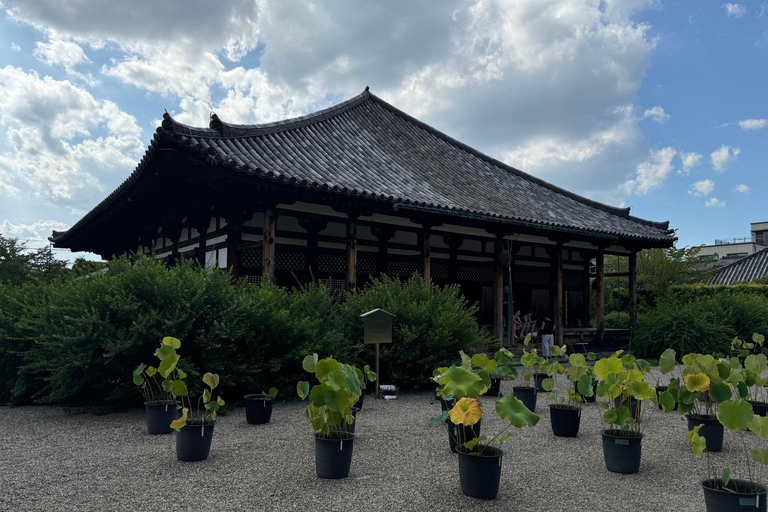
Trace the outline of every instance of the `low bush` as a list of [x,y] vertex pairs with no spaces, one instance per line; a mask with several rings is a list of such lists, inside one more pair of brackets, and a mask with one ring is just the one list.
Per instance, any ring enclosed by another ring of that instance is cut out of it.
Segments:
[[629,328],[629,313],[625,311],[612,311],[605,315],[605,327],[609,329],[624,329]]

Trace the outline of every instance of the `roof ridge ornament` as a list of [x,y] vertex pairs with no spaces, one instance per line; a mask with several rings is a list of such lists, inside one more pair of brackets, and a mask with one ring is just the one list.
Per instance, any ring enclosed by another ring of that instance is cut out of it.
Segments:
[[214,111],[211,111],[210,116],[209,128],[218,130],[220,132],[222,131],[222,127],[223,123]]

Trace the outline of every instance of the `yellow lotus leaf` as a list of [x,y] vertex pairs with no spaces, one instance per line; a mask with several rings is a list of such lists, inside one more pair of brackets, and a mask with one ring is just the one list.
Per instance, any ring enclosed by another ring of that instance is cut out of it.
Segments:
[[698,373],[696,374],[689,374],[684,376],[684,380],[685,386],[691,392],[695,391],[702,392],[709,390],[710,386],[710,378],[706,374],[702,373]]
[[477,399],[464,397],[459,400],[449,413],[450,418],[453,424],[475,425],[480,419],[483,412],[477,400]]

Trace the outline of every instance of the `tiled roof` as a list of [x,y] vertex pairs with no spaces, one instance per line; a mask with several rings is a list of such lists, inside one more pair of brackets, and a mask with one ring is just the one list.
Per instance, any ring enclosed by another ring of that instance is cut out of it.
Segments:
[[764,249],[749,256],[740,259],[733,263],[727,265],[717,272],[714,277],[710,280],[710,284],[725,285],[729,285],[741,282],[748,283],[768,275],[768,249]]
[[[74,229],[117,199],[145,167],[157,144],[174,144],[187,148],[211,165],[221,165],[260,179],[266,179],[298,187],[390,203],[399,209],[420,209],[443,214],[484,219],[568,232],[669,246],[675,238],[667,223],[653,222],[629,216],[629,208],[616,208],[584,198],[538,179],[481,153],[420,122],[373,95],[367,89],[360,95],[330,108],[295,119],[260,125],[236,125],[224,123],[213,113],[209,129],[184,126],[166,113],[149,150],[129,179],[76,225]],[[69,233],[55,233],[51,240],[58,242]]]

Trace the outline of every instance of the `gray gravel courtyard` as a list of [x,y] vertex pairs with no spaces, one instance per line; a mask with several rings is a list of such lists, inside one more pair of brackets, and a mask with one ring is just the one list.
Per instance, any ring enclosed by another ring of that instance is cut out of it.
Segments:
[[[342,480],[321,480],[315,476],[313,437],[303,411],[305,403],[276,403],[270,425],[247,425],[243,407],[218,418],[209,460],[195,463],[176,462],[174,435],[148,436],[143,409],[99,416],[69,413],[61,407],[36,406],[0,409],[0,490],[0,510],[166,510],[170,511],[203,510],[471,510],[704,511],[703,495],[696,482],[705,477],[706,462],[688,453],[684,437],[687,424],[676,415],[653,410],[646,417],[640,473],[625,476],[608,472],[604,466],[600,430],[600,408],[595,404],[585,405],[578,438],[558,438],[552,435],[546,398],[540,393],[536,410],[542,419],[537,427],[522,429],[506,444],[498,499],[486,502],[465,497],[460,490],[456,455],[449,452],[446,429],[427,427],[430,417],[440,412],[438,403],[431,404],[431,392],[403,393],[396,401],[366,399],[367,413],[359,416],[350,478]],[[494,398],[484,397],[483,434],[497,433],[500,423],[493,410]],[[727,431],[724,452],[711,455],[722,466],[730,443]],[[502,393],[511,392],[511,382],[503,382]]]

